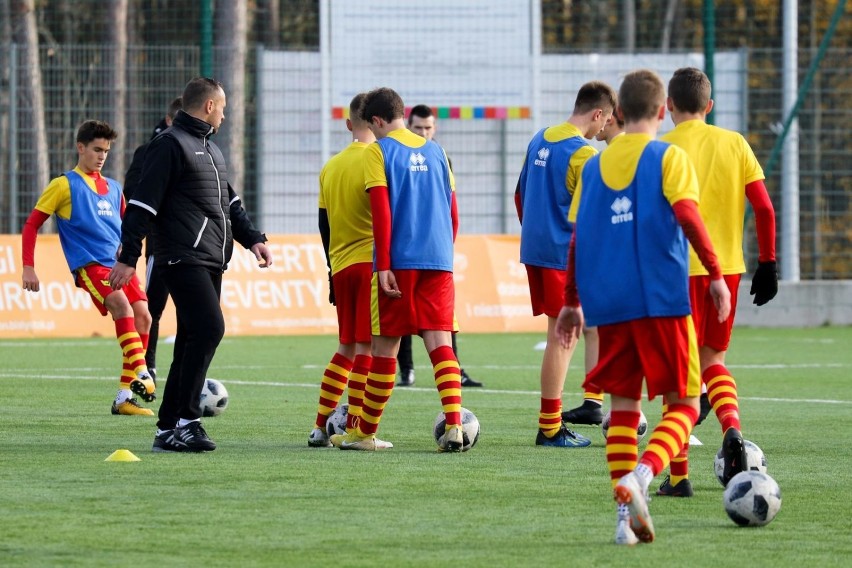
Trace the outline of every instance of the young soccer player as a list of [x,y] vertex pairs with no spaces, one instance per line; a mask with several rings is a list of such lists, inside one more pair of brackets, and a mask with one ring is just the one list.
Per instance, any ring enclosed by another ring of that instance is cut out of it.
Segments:
[[76,285],[88,292],[94,304],[102,315],[109,315],[114,319],[116,336],[122,351],[123,361],[118,393],[111,406],[111,414],[153,416],[153,411],[140,405],[133,394],[139,395],[147,402],[154,401],[156,387],[147,369],[144,358],[151,322],[146,295],[135,276],[120,289],[111,289],[107,279],[120,244],[121,221],[125,205],[120,184],[115,180],[102,176],[101,171],[117,134],[106,122],[87,120],[78,129],[76,136],[78,160],[75,168],[52,180],[37,202],[22,231],[23,271],[22,280],[24,291],[39,292],[40,282],[35,270],[34,256],[38,230],[51,215],[55,215],[61,246]]
[[438,441],[440,451],[458,452],[462,449],[460,368],[451,347],[451,334],[454,328],[453,250],[458,221],[453,176],[443,149],[436,143],[410,132],[405,125],[403,100],[393,89],[379,88],[368,93],[361,114],[378,140],[366,149],[366,188],[370,195],[374,241],[374,271],[371,294],[372,331],[372,362],[365,389],[361,419],[354,432],[330,437],[332,443],[342,449],[376,450],[375,435],[384,409],[392,393],[396,371],[396,358],[401,335],[421,335],[433,365],[435,381],[446,418],[446,430]]
[[[653,480],[684,447],[697,417],[700,388],[698,349],[690,316],[687,238],[710,275],[708,289],[721,322],[730,312],[730,295],[698,209],[698,182],[690,160],[682,149],[653,139],[665,115],[665,90],[659,77],[650,70],[637,70],[626,75],[618,93],[618,109],[625,122],[625,134],[585,164],[568,217],[576,222],[566,279],[565,303],[555,326],[564,347],[575,344],[583,325],[597,326],[600,340],[599,362],[584,384],[611,394],[612,407],[611,422],[606,444],[606,457],[617,506],[616,544],[631,544],[653,541],[655,534],[647,503],[647,488]],[[663,394],[668,407],[637,463],[637,429],[644,379],[649,399]]]
[[[771,300],[777,293],[777,274],[775,252],[775,224],[774,209],[764,184],[763,171],[747,141],[738,133],[707,124],[706,116],[713,107],[710,80],[698,68],[681,68],[674,73],[668,84],[667,108],[676,127],[660,139],[685,149],[695,166],[701,195],[699,211],[717,251],[722,272],[731,294],[731,316],[723,322],[718,321],[716,310],[708,291],[709,277],[693,251],[690,255],[690,294],[693,320],[696,328],[702,379],[707,389],[707,396],[722,427],[725,462],[723,477],[725,483],[746,467],[746,456],[741,430],[736,383],[725,362],[736,312],[738,287],[745,265],[742,249],[746,198],[754,209],[759,256],[750,292],[759,306]],[[688,497],[694,494],[688,476],[688,446],[672,461],[670,475],[657,491],[658,495]]]
[[[603,420],[602,406],[604,395],[598,388],[584,391],[584,400],[580,406],[562,413],[562,421],[574,424],[599,425]],[[587,376],[596,365],[598,360],[599,343],[596,327],[583,326],[584,350],[584,366]],[[614,112],[599,133],[595,136],[596,140],[605,142],[608,146],[618,136],[624,133],[624,121]]]
[[[419,104],[412,107],[407,120],[408,129],[428,140],[432,140],[437,130],[436,118],[431,108],[427,105]],[[415,377],[412,348],[412,338],[409,334],[401,338],[399,351],[397,357],[399,365],[399,380],[396,386],[413,386],[415,382]],[[483,383],[472,379],[461,367],[461,387],[482,387]],[[452,334],[452,344],[453,352],[458,356],[456,333]]]
[[[320,172],[319,215],[319,228],[329,267],[329,302],[336,306],[339,329],[339,346],[323,373],[316,421],[308,439],[309,447],[332,447],[326,432],[327,419],[337,406],[348,384],[348,402],[347,431],[353,431],[360,417],[365,386],[371,363],[371,330],[370,297],[372,274],[373,240],[370,198],[365,191],[364,157],[366,148],[376,139],[360,115],[366,93],[355,95],[350,104],[350,115],[345,125],[352,134],[352,141],[348,147],[330,159]],[[393,448],[391,443],[376,439],[376,449]]]
[[562,399],[563,389],[574,346],[562,347],[555,334],[555,323],[564,302],[565,274],[568,247],[573,229],[567,218],[581,167],[596,151],[587,141],[600,132],[615,109],[616,94],[608,84],[595,81],[583,85],[579,90],[571,116],[562,124],[541,130],[531,140],[515,194],[515,201],[521,223],[520,259],[527,269],[533,315],[545,314],[547,318],[547,343],[543,355],[540,375],[541,395],[536,445],[562,447],[585,447],[591,444],[590,440],[568,429],[562,421]]

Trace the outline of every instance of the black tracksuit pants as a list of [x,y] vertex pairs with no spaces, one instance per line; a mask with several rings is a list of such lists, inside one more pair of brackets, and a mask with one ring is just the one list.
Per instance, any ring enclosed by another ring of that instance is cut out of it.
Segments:
[[165,309],[169,295],[168,289],[161,275],[162,269],[154,267],[154,256],[149,256],[146,260],[146,294],[148,298],[148,305],[152,320],[149,336],[149,340],[145,357],[146,365],[149,369],[156,368],[156,354],[159,332],[159,325],[161,317]]
[[175,306],[177,321],[177,329],[173,359],[163,394],[157,426],[162,430],[174,429],[179,418],[191,420],[201,418],[200,398],[207,372],[218,345],[224,334],[224,317],[219,303],[223,273],[202,267],[178,263],[171,266],[158,266]]

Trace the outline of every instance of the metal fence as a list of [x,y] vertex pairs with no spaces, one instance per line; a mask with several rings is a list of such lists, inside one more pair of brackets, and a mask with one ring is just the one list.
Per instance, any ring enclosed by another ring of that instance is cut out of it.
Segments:
[[[694,61],[700,68],[703,58],[694,38],[703,33],[699,1],[676,1],[675,25],[667,27],[662,47],[651,23],[665,15],[655,3],[614,1],[579,3],[543,0],[539,35],[541,49],[530,56],[529,65],[542,71],[535,95],[541,102],[532,118],[500,120],[439,119],[438,139],[451,155],[458,178],[462,233],[517,232],[511,196],[527,140],[537,128],[563,120],[568,114],[578,85],[602,76],[616,83],[619,70],[610,64],[580,67],[570,55],[622,57],[644,53],[653,62],[665,56]],[[252,6],[245,109],[229,108],[226,113],[246,113],[245,162],[229,166],[245,173],[244,201],[264,229],[279,232],[315,232],[317,176],[324,159],[321,124],[330,114],[323,104],[319,3],[306,0],[262,1]],[[181,11],[164,2],[150,4],[133,0],[130,5],[145,12],[131,21],[138,29],[125,53],[126,75],[118,79],[112,74],[113,47],[98,43],[62,42],[75,28],[61,25],[57,17],[74,19],[74,12],[59,12],[37,7],[42,34],[51,38],[39,47],[49,177],[75,165],[74,132],[80,122],[89,118],[117,120],[124,125],[104,172],[122,181],[134,149],[147,140],[171,100],[200,68],[203,48],[197,37],[198,7]],[[802,279],[852,279],[852,121],[849,35],[842,32],[826,54],[799,115],[800,254]],[[778,3],[757,3],[741,10],[718,2],[719,53],[734,53],[744,64],[741,70],[731,71],[727,65],[716,64],[716,99],[730,91],[734,98],[718,107],[717,123],[741,130],[766,167],[783,115]],[[19,87],[27,69],[21,44],[0,42],[0,195],[0,233],[17,233],[44,187],[35,171],[40,152],[32,115],[33,100]],[[800,80],[817,53],[815,46],[834,7],[832,2],[802,1],[799,18],[802,35],[798,56]],[[631,45],[620,27],[629,4],[637,9],[638,31]],[[332,124],[328,150],[343,148],[349,139],[340,122]],[[781,220],[780,167],[766,181]],[[380,85],[369,60],[363,61],[364,89]],[[746,243],[751,267],[756,249],[753,227],[748,226]],[[264,67],[261,63],[280,54],[285,64]],[[429,29],[430,42],[445,41],[439,29]],[[104,23],[90,30],[90,37],[103,36]],[[724,112],[736,114],[736,123],[725,124]],[[222,57],[221,49],[211,45],[213,61]],[[424,33],[411,21],[404,22],[415,33]],[[495,54],[503,38],[494,34]],[[119,102],[116,92],[126,93]]]

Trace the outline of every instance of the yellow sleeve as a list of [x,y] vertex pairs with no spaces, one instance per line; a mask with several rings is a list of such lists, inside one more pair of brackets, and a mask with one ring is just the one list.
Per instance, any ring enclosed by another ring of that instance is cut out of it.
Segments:
[[586,161],[597,153],[596,149],[589,145],[585,145],[577,150],[572,156],[569,161],[569,165],[566,176],[566,186],[570,194],[574,194],[576,186],[579,184],[581,170]]
[[365,173],[365,188],[368,189],[381,186],[388,187],[384,164],[384,159],[381,147],[378,142],[374,142],[369,145],[365,151],[364,161]]
[[63,175],[52,180],[42,194],[35,206],[36,209],[48,215],[55,215],[60,218],[65,219],[69,219],[71,214],[71,199],[69,182],[67,177]]
[[572,223],[576,223],[577,215],[582,192],[582,180],[581,175],[578,175],[577,180],[576,186],[574,191],[572,201],[569,209],[568,216],[568,221]]
[[663,157],[663,192],[669,203],[673,204],[683,199],[689,199],[699,203],[699,188],[697,176],[692,162],[686,152],[678,146],[671,145],[666,151]]
[[744,137],[740,136],[740,140],[743,147],[744,165],[743,171],[745,175],[745,186],[755,181],[765,179],[764,173],[752,149]]
[[323,209],[327,208],[326,204],[324,186],[323,180],[324,180],[326,170],[324,166],[320,173],[319,180],[319,187],[318,208]]

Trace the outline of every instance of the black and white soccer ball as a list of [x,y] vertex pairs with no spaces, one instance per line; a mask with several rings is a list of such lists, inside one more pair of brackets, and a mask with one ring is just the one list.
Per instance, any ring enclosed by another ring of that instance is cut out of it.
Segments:
[[[477,442],[480,434],[480,424],[477,418],[472,411],[462,407],[461,411],[463,439],[462,452],[469,451]],[[441,410],[436,417],[433,428],[433,436],[436,442],[445,432],[446,422],[444,413]]]
[[749,470],[738,473],[732,478],[725,490],[723,497],[724,507],[729,517],[737,524],[741,526],[763,526],[769,523],[774,519],[781,507],[782,500],[780,488],[774,479],[767,474],[759,471]]
[[227,390],[221,382],[215,379],[207,378],[204,383],[200,398],[200,404],[203,417],[214,417],[219,415],[227,408],[229,401],[229,395]]
[[346,426],[348,414],[348,404],[343,404],[337,406],[327,419],[326,424],[326,432],[329,437],[336,434],[345,435],[346,433]]
[[[637,441],[642,440],[647,433],[648,427],[648,423],[644,413],[640,411],[640,417],[639,424],[637,428]],[[605,439],[608,437],[608,431],[611,421],[611,410],[606,412],[602,420],[601,427],[602,433]]]
[[[755,471],[767,473],[767,460],[762,450],[755,444],[748,440],[744,440],[744,445],[746,450],[747,460],[747,469],[751,471]],[[724,455],[721,447],[716,455],[714,462],[714,471],[717,479],[723,487],[725,485],[723,481],[724,463]]]

